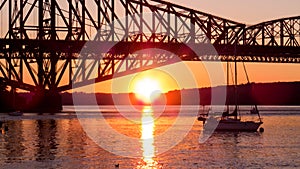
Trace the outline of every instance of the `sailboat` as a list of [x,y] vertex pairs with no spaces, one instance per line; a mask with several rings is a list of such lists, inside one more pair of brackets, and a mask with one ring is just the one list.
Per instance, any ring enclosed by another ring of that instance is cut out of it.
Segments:
[[[212,131],[225,131],[246,132],[256,132],[260,126],[263,123],[258,110],[257,106],[256,104],[252,110],[250,110],[251,115],[252,114],[257,114],[258,116],[258,121],[242,121],[241,116],[238,112],[239,110],[237,92],[237,66],[235,61],[235,78],[234,87],[235,91],[234,95],[235,99],[235,106],[234,110],[230,113],[229,106],[228,104],[225,112],[221,113],[221,117],[217,118],[218,117],[209,116],[210,112],[205,116],[202,115],[197,117],[199,121],[203,121],[204,126],[203,124],[204,132],[205,130]],[[227,85],[229,85],[229,64],[227,61]],[[249,79],[247,74],[246,72],[247,79],[249,84]],[[245,73],[246,71],[245,67],[244,65]]]

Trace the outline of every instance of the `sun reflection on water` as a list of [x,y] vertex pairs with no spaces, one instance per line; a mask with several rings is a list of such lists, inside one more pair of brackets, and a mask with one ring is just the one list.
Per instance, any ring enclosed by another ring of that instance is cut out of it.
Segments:
[[141,128],[142,136],[141,134],[142,149],[143,153],[143,157],[141,161],[139,163],[137,167],[137,168],[142,169],[151,168],[156,169],[160,168],[158,162],[153,159],[155,157],[155,153],[154,138],[155,124],[153,114],[153,110],[151,106],[145,106],[142,111]]

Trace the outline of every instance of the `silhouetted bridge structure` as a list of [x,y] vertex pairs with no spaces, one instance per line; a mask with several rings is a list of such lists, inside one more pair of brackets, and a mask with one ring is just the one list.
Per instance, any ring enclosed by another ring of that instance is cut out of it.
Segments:
[[[1,23],[0,36],[0,77],[4,78],[6,82],[14,88],[19,88],[30,91],[48,90],[52,92],[59,92],[68,90],[75,86],[81,86],[110,79],[114,77],[126,75],[131,73],[177,62],[179,58],[184,61],[222,61],[253,62],[300,63],[300,16],[279,19],[265,22],[250,26],[165,1],[155,0],[59,0],[2,0],[0,6]],[[92,46],[91,50],[85,50],[85,45]],[[157,50],[142,50],[148,48],[156,48]]]

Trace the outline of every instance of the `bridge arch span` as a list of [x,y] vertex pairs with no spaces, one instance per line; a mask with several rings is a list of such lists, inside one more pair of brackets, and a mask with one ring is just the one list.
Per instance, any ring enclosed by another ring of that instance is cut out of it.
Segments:
[[[211,58],[216,61],[220,61],[218,54],[213,45],[209,43],[196,44],[194,43],[182,43],[175,39],[172,43],[160,42],[131,42],[121,41],[113,45],[97,41],[91,42],[87,42],[87,45],[83,47],[82,55],[78,57],[79,62],[71,84],[59,87],[58,90],[62,91],[108,80],[118,77],[124,76],[151,69],[176,63],[183,61],[205,61],[207,57]],[[96,46],[112,46],[109,47],[98,50]],[[91,46],[92,50],[88,50]],[[97,73],[94,72],[96,68]]]
[[284,46],[298,47],[300,44],[300,16],[295,16],[293,17],[283,18],[264,22],[254,25],[250,26],[245,29],[243,34],[240,37],[239,42],[243,44],[244,45],[254,45],[283,47]]

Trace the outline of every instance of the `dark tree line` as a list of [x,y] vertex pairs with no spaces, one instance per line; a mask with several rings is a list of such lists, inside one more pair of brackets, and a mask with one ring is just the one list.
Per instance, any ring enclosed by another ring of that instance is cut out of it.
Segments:
[[0,78],[0,112],[5,112],[14,110],[13,109],[13,97],[12,93],[8,91],[7,83],[6,82],[4,78]]
[[[276,83],[255,83],[239,85],[237,88],[237,98],[238,104],[243,105],[251,105],[255,104],[262,105],[300,105],[300,82],[280,82]],[[136,98],[133,93],[129,94],[125,93],[121,94],[87,93],[77,93],[77,96],[80,97],[80,102],[76,103],[77,104],[87,105],[92,102],[90,100],[96,98],[97,103],[100,105],[112,105],[115,103],[126,105],[127,104],[144,104]],[[219,87],[209,88],[211,87],[206,88],[196,89],[199,93],[200,98],[198,103],[202,105],[219,104],[224,104],[224,97],[222,97],[225,87],[227,91],[226,104],[235,105],[235,86],[217,86]],[[195,103],[192,101],[196,98],[188,97],[194,95],[190,93],[196,91],[189,89],[171,91],[165,94],[160,96],[155,104],[180,105],[183,99],[185,99],[185,103]],[[62,99],[63,105],[73,105],[73,98],[72,93],[62,93]],[[212,89],[216,94],[212,102]]]

